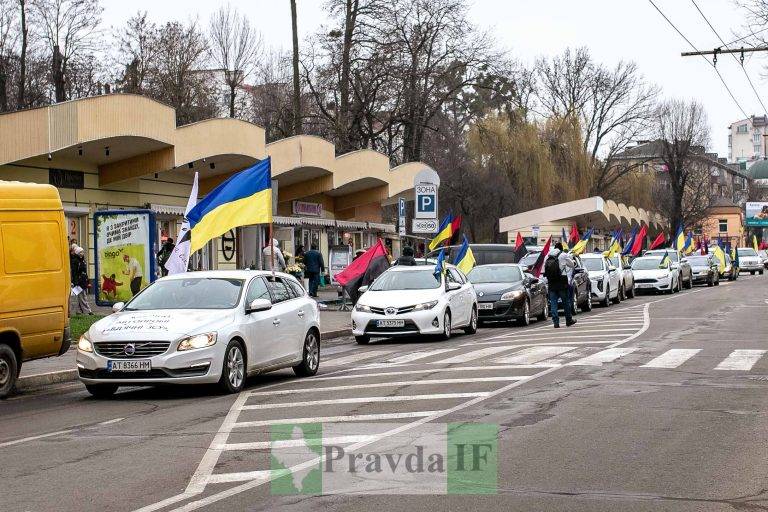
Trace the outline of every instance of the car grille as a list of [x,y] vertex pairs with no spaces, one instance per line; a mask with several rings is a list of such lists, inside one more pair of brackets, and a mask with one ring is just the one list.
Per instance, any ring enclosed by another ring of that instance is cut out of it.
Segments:
[[205,363],[205,365],[178,369],[163,369],[157,368],[146,371],[118,372],[110,372],[105,369],[91,370],[82,368],[78,369],[80,377],[91,379],[161,379],[191,377],[207,375],[210,365]]
[[[96,353],[106,357],[135,358],[144,358],[159,355],[164,353],[170,348],[170,341],[150,341],[144,342],[140,341],[138,342],[99,342],[94,344]],[[129,355],[125,350],[128,345],[134,345],[134,353]]]
[[419,330],[416,324],[410,320],[406,320],[403,327],[376,327],[376,320],[370,320],[365,330],[366,333],[381,333],[398,332],[396,333],[409,332],[418,333]]
[[[413,311],[414,306],[407,306],[405,307],[397,308],[396,314],[402,314],[407,313]],[[385,308],[371,307],[371,312],[375,314],[385,315]]]
[[639,279],[637,279],[636,278],[635,283],[656,283],[657,281],[657,279],[647,278],[643,278]]

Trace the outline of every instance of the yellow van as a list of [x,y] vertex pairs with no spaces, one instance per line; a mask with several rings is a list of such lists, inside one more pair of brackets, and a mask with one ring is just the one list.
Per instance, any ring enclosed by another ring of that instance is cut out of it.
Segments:
[[7,396],[13,388],[23,361],[64,354],[69,348],[71,341],[68,322],[68,313],[70,288],[69,253],[65,218],[58,190],[54,186],[0,181],[0,398]]

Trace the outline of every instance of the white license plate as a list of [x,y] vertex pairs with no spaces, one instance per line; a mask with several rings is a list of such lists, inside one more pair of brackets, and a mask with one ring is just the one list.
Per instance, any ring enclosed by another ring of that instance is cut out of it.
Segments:
[[387,328],[400,327],[404,327],[406,321],[402,320],[377,320],[376,325],[378,327]]
[[478,303],[478,309],[481,310],[490,310],[494,309],[494,304],[492,303]]
[[107,364],[107,371],[112,372],[122,372],[145,371],[151,371],[151,360],[147,359],[140,359],[138,360],[109,360]]
[[640,283],[636,284],[636,287],[641,288],[649,288],[654,287],[654,285],[649,283]]

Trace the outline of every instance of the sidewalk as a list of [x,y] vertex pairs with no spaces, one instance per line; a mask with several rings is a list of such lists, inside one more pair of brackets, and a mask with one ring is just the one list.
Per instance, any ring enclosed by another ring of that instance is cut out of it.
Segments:
[[[21,373],[15,388],[20,391],[38,388],[62,382],[73,381],[77,379],[77,373],[75,360],[77,340],[73,340],[72,348],[64,355],[60,357],[53,357],[26,362],[22,367]],[[321,309],[321,339],[324,341],[351,335],[351,319],[349,311],[337,311],[335,306],[331,306],[326,309]],[[95,308],[91,305],[95,313],[105,315],[111,313],[111,308]],[[324,298],[321,291],[320,303]]]

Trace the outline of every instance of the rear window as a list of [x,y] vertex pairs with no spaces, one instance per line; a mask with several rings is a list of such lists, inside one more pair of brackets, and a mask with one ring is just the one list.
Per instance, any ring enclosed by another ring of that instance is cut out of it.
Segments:
[[59,271],[62,267],[61,240],[61,233],[59,224],[55,222],[5,222],[0,225],[0,229],[4,251],[4,265],[6,274],[36,273],[43,272]]

